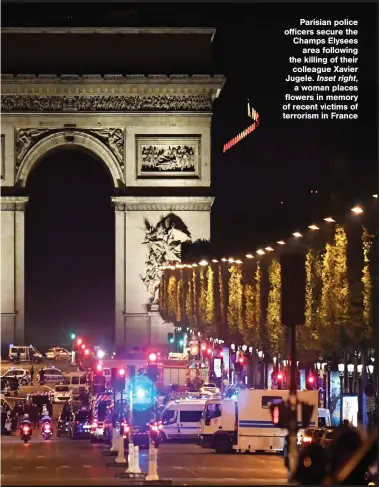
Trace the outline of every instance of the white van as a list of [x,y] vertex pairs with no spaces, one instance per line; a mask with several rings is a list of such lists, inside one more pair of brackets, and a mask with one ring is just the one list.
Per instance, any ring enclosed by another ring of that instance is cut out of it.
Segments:
[[77,396],[82,392],[88,392],[89,389],[85,372],[72,372],[65,375],[63,380],[64,384],[68,386],[72,392],[73,396]]
[[20,346],[11,344],[13,345],[9,345],[9,360],[12,362],[17,362],[18,356],[19,354],[19,362],[30,362],[41,363],[44,357],[36,348],[31,345],[27,346]]
[[161,415],[162,426],[161,435],[163,441],[167,441],[177,439],[191,439],[196,440],[198,433],[199,423],[206,401],[207,400],[192,400],[184,399],[169,402],[166,406]]
[[318,427],[323,428],[327,428],[331,427],[331,417],[329,409],[323,408],[318,408]]

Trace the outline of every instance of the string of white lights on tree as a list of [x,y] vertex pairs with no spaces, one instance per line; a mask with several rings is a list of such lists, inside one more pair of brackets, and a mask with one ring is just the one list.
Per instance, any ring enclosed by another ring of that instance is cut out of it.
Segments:
[[[175,265],[169,264],[170,265],[161,266],[159,270],[173,270],[177,269],[186,268],[197,267],[198,265],[205,266],[209,264],[207,260],[203,259],[199,263],[186,264],[176,263]],[[231,257],[226,258],[224,257],[220,259],[212,258],[210,262],[217,263],[220,261],[231,264],[243,264],[243,261],[239,259],[235,259]],[[269,245],[256,249],[255,254],[259,256],[263,256],[267,253],[274,252],[276,248]],[[357,216],[362,215],[364,211],[363,207],[357,205],[350,209],[352,213]],[[309,225],[308,224],[308,229],[314,231],[320,230],[320,226],[314,223]],[[337,221],[330,216],[323,219],[326,223],[334,224]],[[301,239],[304,235],[298,231],[291,233],[294,238]],[[248,261],[255,258],[254,253],[247,253],[245,256]],[[275,243],[279,246],[287,245],[285,240],[279,240]],[[377,199],[378,195],[374,193],[373,198]]]

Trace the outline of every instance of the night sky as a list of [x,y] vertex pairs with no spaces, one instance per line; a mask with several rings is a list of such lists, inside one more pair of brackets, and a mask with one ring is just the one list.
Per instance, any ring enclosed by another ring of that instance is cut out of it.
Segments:
[[[84,7],[69,4],[38,7],[3,6],[2,26],[185,26],[205,26],[218,28],[213,44],[213,72],[225,74],[227,81],[219,99],[215,104],[212,131],[212,193],[216,198],[212,213],[212,245],[217,256],[253,251],[259,246],[284,238],[313,221],[367,198],[377,191],[377,98],[377,57],[376,4],[339,4],[255,4],[174,5],[170,6],[94,5]],[[68,328],[87,328],[113,331],[114,313],[114,211],[109,202],[113,189],[102,163],[80,153],[61,152],[44,159],[31,175],[27,188],[30,201],[27,211],[26,250],[27,325],[34,333],[49,321],[56,334],[49,337],[51,341],[64,339]],[[283,30],[299,26],[299,18],[354,19],[359,20],[359,119],[355,121],[284,121],[282,117],[283,94],[289,90],[284,80],[289,73],[288,57],[296,52],[290,38],[284,37]],[[257,131],[223,155],[222,144],[247,126],[246,105],[247,98],[260,114],[261,122]]]

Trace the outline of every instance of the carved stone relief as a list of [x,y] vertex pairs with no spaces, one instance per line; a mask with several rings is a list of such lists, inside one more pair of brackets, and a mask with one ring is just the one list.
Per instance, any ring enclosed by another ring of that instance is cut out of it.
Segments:
[[149,294],[150,300],[150,304],[157,305],[159,298],[159,288],[162,272],[161,267],[166,264],[174,262],[181,262],[181,257],[182,243],[191,240],[191,234],[188,228],[182,220],[182,219],[173,213],[170,213],[160,219],[156,226],[151,225],[148,219],[144,219],[145,227],[145,238],[143,242],[148,248],[148,252],[147,259],[145,263],[146,272],[145,277],[141,276]]
[[169,138],[163,137],[158,139],[150,137],[137,137],[137,176],[142,177],[191,177],[199,175],[199,165],[200,137],[195,137],[181,138],[183,137]]
[[161,112],[173,111],[192,112],[212,112],[212,95],[179,95],[175,94],[163,95],[132,95],[128,96],[118,95],[83,95],[71,96],[63,95],[59,96],[55,95],[4,95],[2,98],[1,109],[3,113],[32,112],[44,113],[63,112],[136,112],[140,111]]
[[66,132],[66,138],[68,142],[75,142],[75,133],[81,133],[88,134],[96,138],[104,144],[112,152],[120,166],[122,173],[124,169],[125,143],[124,136],[124,130],[121,128],[82,128],[78,129],[74,128],[69,129],[65,128],[48,129],[26,128],[16,129],[16,173],[26,155],[33,147],[38,142],[49,135],[61,132]]

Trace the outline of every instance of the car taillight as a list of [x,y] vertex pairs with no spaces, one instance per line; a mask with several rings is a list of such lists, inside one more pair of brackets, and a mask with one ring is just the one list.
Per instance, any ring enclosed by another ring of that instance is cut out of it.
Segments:
[[92,428],[96,428],[97,427],[97,423],[98,422],[94,421],[91,426]]
[[80,424],[80,421],[76,421],[76,424]]
[[30,429],[28,426],[24,426],[23,428],[23,432],[26,433],[28,433]]
[[312,439],[311,437],[303,437],[303,442],[306,443],[310,443]]
[[156,425],[152,425],[151,428],[152,431],[158,431],[158,426]]
[[43,426],[44,430],[49,431],[51,429],[50,425],[46,424]]

